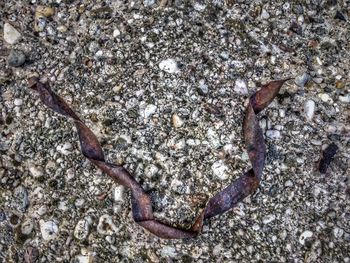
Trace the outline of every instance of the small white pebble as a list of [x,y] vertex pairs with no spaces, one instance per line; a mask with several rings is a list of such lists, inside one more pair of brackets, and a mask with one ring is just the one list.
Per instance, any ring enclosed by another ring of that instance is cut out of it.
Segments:
[[276,218],[276,216],[272,214],[268,215],[267,216],[263,218],[263,224],[267,224],[273,222]]
[[171,74],[180,72],[179,71],[179,69],[175,60],[171,58],[163,60],[159,63],[159,68],[164,71]]
[[115,86],[114,86],[112,90],[114,91],[112,92],[118,93],[122,90],[123,86],[120,84]]
[[322,141],[321,140],[317,140],[313,139],[311,140],[311,144],[318,146],[321,146],[322,145]]
[[177,252],[176,252],[175,248],[168,246],[163,246],[163,247],[161,251],[161,253],[160,251],[162,257],[168,257],[173,258],[177,256]]
[[68,30],[66,26],[62,25],[61,25],[57,27],[57,30],[62,33],[68,32],[66,31]]
[[343,103],[350,103],[350,93],[344,96],[339,96],[339,101]]
[[313,78],[313,81],[318,84],[321,84],[323,81],[323,79],[321,78]]
[[284,187],[292,187],[293,186],[293,182],[291,180],[287,180],[284,185],[286,186]]
[[205,81],[205,79],[201,79],[199,82],[199,87],[200,91],[204,94],[207,94],[209,90],[208,86]]
[[68,204],[68,202],[66,201],[60,201],[58,205],[58,209],[63,211],[67,211],[69,209]]
[[79,240],[83,240],[87,238],[89,231],[89,224],[88,220],[84,219],[80,219],[82,220],[79,220],[75,227],[74,232],[74,237],[78,239]]
[[284,10],[288,10],[290,7],[290,3],[287,2],[283,4],[283,8]]
[[118,185],[120,186],[116,186],[114,190],[114,201],[117,202],[123,202],[124,200],[124,186]]
[[252,228],[254,231],[258,231],[260,228],[259,223],[258,225],[257,223],[253,225]]
[[216,149],[216,148],[220,147],[221,144],[220,139],[217,133],[214,129],[210,128],[207,131],[207,137],[209,142],[212,147]]
[[244,151],[241,156],[242,160],[245,161],[249,160],[249,156],[247,152],[248,151]]
[[121,33],[119,29],[114,29],[113,33],[113,37],[115,38],[121,35]]
[[313,236],[313,232],[312,232],[308,230],[305,231],[300,235],[299,239],[299,243],[303,245],[305,244],[305,240]]
[[143,118],[147,118],[151,116],[156,112],[157,108],[158,107],[152,104],[150,104],[146,106],[144,110],[141,110],[140,114]]
[[193,7],[196,11],[201,12],[205,10],[206,6],[204,3],[196,2],[195,2]]
[[343,236],[344,232],[344,230],[338,227],[335,227],[333,230],[334,236],[337,238],[341,238]]
[[7,23],[5,23],[4,26],[3,36],[5,41],[9,44],[14,44],[20,40],[21,36],[21,35],[11,24]]
[[155,4],[155,0],[144,0],[143,2],[144,6],[149,7]]
[[105,237],[106,241],[111,244],[114,244],[115,240],[115,238],[109,235]]
[[21,106],[23,104],[23,100],[21,99],[16,98],[14,101],[14,105],[17,106]]
[[316,106],[315,102],[312,100],[307,100],[304,105],[304,110],[305,116],[308,121],[311,121],[313,118],[315,110],[315,106]]
[[279,109],[279,115],[282,119],[283,118],[287,115],[285,115],[285,110],[283,109]]
[[42,176],[44,173],[44,172],[43,168],[39,166],[35,166],[34,164],[30,163],[28,166],[28,168],[30,172],[33,176],[33,177],[37,178]]
[[57,151],[64,155],[68,155],[71,154],[72,144],[68,142],[64,143],[63,145],[59,145],[56,147]]
[[275,124],[274,129],[280,131],[284,129],[284,126],[282,125],[276,125]]
[[261,18],[264,19],[268,19],[270,16],[268,12],[264,9],[263,9],[261,14]]
[[74,203],[76,207],[82,207],[84,205],[85,201],[85,200],[81,198],[77,198],[79,199],[76,199]]
[[40,220],[39,225],[40,223],[40,229],[42,236],[44,240],[51,240],[55,238],[57,236],[58,232],[58,225],[53,221],[48,221]]
[[267,120],[263,118],[259,120],[259,124],[262,130],[266,130],[267,126]]
[[327,94],[325,93],[320,93],[322,94],[318,94],[319,98],[324,102],[328,102],[332,103],[333,101],[331,97]]
[[74,178],[75,174],[75,172],[73,168],[69,168],[66,172],[66,177],[68,181]]
[[246,81],[245,81],[241,79],[237,79],[235,82],[234,90],[237,94],[244,95],[248,94],[247,84]]
[[105,55],[104,54],[102,50],[100,50],[96,52],[95,55],[96,58],[101,58]]
[[269,130],[267,131],[266,132],[266,136],[271,139],[278,139],[282,136],[281,135],[280,131],[276,130]]
[[214,248],[213,251],[213,255],[217,256],[218,254],[219,256],[220,252],[221,254],[223,249],[221,244],[217,244]]
[[77,263],[89,263],[94,262],[94,259],[93,254],[92,256],[90,252],[88,255],[80,255],[76,256],[76,258],[75,259]]
[[151,178],[157,174],[159,170],[159,169],[156,165],[152,164],[151,164],[147,166],[145,170],[145,175],[150,178]]
[[213,164],[211,168],[213,172],[214,175],[221,180],[225,180],[228,179],[229,175],[227,172],[228,168],[224,163],[222,160],[220,160],[214,163]]
[[304,23],[304,19],[305,20],[303,15],[299,15],[301,16],[298,16],[297,20],[299,24],[303,24]]

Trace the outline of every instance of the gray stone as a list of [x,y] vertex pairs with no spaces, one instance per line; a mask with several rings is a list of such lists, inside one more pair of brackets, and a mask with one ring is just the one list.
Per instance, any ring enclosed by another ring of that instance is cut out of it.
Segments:
[[26,211],[29,205],[28,191],[27,190],[24,186],[18,186],[14,191],[12,204],[15,208],[17,210],[23,213]]
[[295,78],[295,84],[299,86],[299,87],[303,87],[311,80],[311,76],[309,74],[305,73],[301,75],[300,75]]
[[23,51],[17,50],[12,50],[9,55],[7,59],[7,62],[9,66],[14,67],[18,67],[22,66],[25,62],[26,61],[26,57]]
[[199,82],[198,91],[200,95],[203,95],[208,94],[209,90],[208,86],[205,81],[206,80],[202,79]]
[[34,228],[34,225],[33,220],[29,219],[25,220],[21,225],[21,230],[22,234],[26,235],[30,235],[32,232]]
[[264,9],[263,9],[261,14],[261,18],[264,19],[268,19],[270,16],[268,12]]

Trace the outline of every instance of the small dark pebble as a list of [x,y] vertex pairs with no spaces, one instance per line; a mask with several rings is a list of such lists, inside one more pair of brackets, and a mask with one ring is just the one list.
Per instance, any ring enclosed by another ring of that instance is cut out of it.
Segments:
[[197,90],[199,95],[204,96],[207,94],[208,94],[209,89],[208,88],[207,86],[200,86],[202,87],[198,87]]
[[328,167],[333,160],[335,155],[336,154],[338,150],[338,146],[334,143],[332,143],[325,149],[323,153],[323,157],[321,159],[319,165],[319,169],[320,173],[325,174],[328,168]]
[[318,36],[322,36],[326,34],[327,32],[325,27],[324,26],[320,26],[318,27],[313,30],[315,34],[320,35]]
[[19,223],[20,219],[16,214],[12,214],[9,218],[9,223],[13,226],[15,226]]
[[6,216],[4,211],[2,210],[0,210],[0,222],[4,222],[2,221],[6,220]]
[[26,211],[29,205],[29,201],[28,192],[26,188],[22,186],[18,186],[14,191],[13,198],[13,203],[12,203],[15,209],[23,213]]
[[277,194],[279,189],[278,190],[278,186],[279,185],[275,184],[271,186],[268,193],[271,197],[277,196],[275,195]]
[[147,191],[151,199],[154,211],[159,212],[165,211],[164,210],[167,205],[169,205],[169,199],[162,193],[154,189]]
[[329,6],[333,6],[337,5],[337,0],[329,0],[327,1],[326,2],[326,7]]
[[22,66],[25,62],[26,58],[25,53],[19,50],[12,50],[9,55],[7,61],[9,66],[14,67],[18,67]]
[[215,115],[216,116],[223,116],[222,108],[219,106],[213,104],[209,104],[209,103],[204,105],[205,110],[211,114]]
[[299,35],[302,35],[302,28],[299,24],[294,21],[293,21],[290,26],[289,30]]
[[339,20],[347,22],[345,21],[347,21],[344,15],[339,11],[337,11],[334,18]]
[[268,150],[266,158],[267,163],[271,164],[275,161],[283,161],[285,157],[281,151],[275,145],[271,144],[270,144],[266,147],[268,147]]
[[128,142],[123,138],[119,137],[116,142],[116,145],[117,149],[122,150],[126,150],[128,146]]
[[102,7],[95,9],[91,11],[92,17],[100,19],[107,19],[111,18],[112,12],[113,14],[113,9],[107,6],[103,6],[105,7]]
[[337,134],[331,134],[327,136],[331,141],[340,141],[341,139],[341,135]]

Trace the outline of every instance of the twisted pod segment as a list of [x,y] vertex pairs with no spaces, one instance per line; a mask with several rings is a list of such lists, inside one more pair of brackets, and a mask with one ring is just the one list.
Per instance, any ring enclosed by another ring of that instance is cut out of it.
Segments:
[[207,205],[199,215],[190,229],[183,229],[167,225],[159,221],[154,217],[150,198],[143,189],[142,187],[125,168],[105,161],[103,150],[94,134],[75,113],[62,98],[52,92],[48,85],[39,81],[37,77],[29,78],[29,86],[39,94],[41,100],[47,107],[60,114],[71,119],[76,126],[83,155],[110,177],[118,184],[122,185],[130,189],[132,194],[131,198],[133,218],[135,222],[157,236],[163,238],[174,239],[195,237],[200,233],[205,220],[225,212],[233,207],[239,202],[249,195],[255,192],[259,185],[262,175],[265,159],[266,150],[264,141],[263,132],[258,123],[257,114],[269,105],[271,101],[275,98],[283,84],[289,79],[273,81],[265,85],[258,91],[250,97],[243,123],[244,140],[252,166],[253,167],[228,186],[209,199]]

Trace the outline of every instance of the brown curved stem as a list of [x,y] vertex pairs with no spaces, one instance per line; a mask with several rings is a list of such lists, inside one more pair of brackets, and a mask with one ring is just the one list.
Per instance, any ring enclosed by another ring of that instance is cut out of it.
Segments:
[[255,192],[259,185],[262,175],[265,159],[265,144],[262,131],[259,125],[256,114],[266,108],[275,97],[286,80],[273,81],[264,86],[250,97],[243,124],[244,140],[253,169],[249,170],[228,186],[209,199],[206,206],[197,218],[190,229],[183,229],[167,225],[154,218],[151,200],[142,187],[124,167],[112,164],[105,161],[104,154],[98,140],[94,134],[80,119],[64,100],[51,91],[48,85],[39,81],[36,77],[28,80],[30,87],[38,93],[42,102],[48,107],[54,111],[66,117],[71,118],[76,126],[83,155],[91,161],[96,166],[112,178],[116,183],[124,186],[130,189],[132,194],[132,212],[134,221],[138,224],[157,236],[163,238],[174,239],[195,237],[200,233],[205,220],[214,216],[219,215],[229,210],[246,197]]

